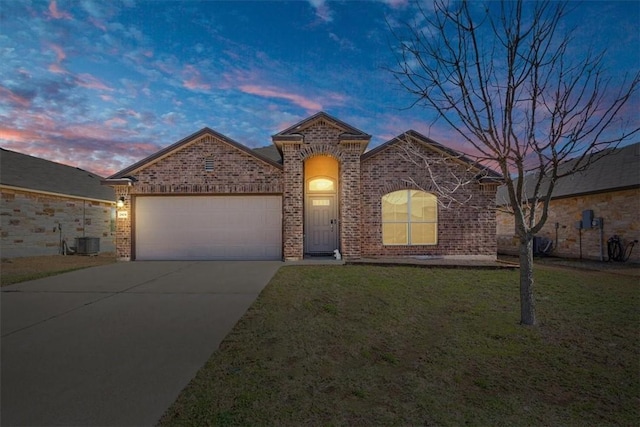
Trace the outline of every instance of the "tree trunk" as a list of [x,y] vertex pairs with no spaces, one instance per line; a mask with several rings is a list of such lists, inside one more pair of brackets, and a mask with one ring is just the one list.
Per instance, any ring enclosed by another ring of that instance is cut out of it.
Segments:
[[533,263],[533,236],[527,234],[525,238],[521,238],[519,251],[520,271],[520,292],[521,314],[521,319],[520,323],[524,325],[535,325],[536,321],[534,292]]

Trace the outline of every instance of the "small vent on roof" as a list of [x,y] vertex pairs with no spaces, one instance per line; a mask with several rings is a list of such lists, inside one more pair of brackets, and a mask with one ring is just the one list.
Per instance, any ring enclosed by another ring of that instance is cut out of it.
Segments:
[[210,172],[214,170],[214,160],[211,156],[210,158],[205,159],[205,171]]

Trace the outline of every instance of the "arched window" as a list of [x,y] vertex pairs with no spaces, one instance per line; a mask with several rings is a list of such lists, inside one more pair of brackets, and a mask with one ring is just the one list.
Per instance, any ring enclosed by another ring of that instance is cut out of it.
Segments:
[[321,177],[319,178],[314,178],[308,181],[308,192],[335,192],[335,184],[334,180],[326,178]]
[[399,190],[382,196],[382,239],[384,245],[437,245],[437,198],[432,194],[415,190]]

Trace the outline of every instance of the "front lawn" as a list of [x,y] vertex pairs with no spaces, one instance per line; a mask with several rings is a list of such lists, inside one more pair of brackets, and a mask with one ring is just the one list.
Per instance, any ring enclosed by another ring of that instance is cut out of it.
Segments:
[[91,256],[73,255],[74,256],[54,255],[13,258],[9,259],[3,258],[0,261],[0,286],[5,286],[60,274],[80,269],[114,263],[116,262],[115,253],[102,253],[96,256]]
[[408,267],[339,266],[292,266],[281,268],[262,294],[162,419],[162,425],[540,425],[638,425],[640,421],[639,337],[640,297],[638,278],[607,274],[536,267],[539,326],[534,328],[519,326],[518,271],[428,269]]

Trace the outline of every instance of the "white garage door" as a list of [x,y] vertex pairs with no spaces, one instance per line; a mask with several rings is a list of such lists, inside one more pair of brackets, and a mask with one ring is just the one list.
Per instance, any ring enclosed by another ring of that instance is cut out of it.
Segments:
[[175,196],[171,197],[160,196],[156,197],[137,197],[135,203],[135,239],[136,260],[274,260],[281,259],[282,235],[282,202],[280,196]]

